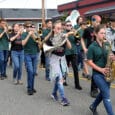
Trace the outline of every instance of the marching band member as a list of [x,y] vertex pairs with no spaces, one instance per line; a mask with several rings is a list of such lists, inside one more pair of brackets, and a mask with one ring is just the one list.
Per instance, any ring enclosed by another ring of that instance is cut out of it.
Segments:
[[[50,57],[50,78],[53,82],[54,80],[54,86],[53,91],[51,97],[56,101],[58,101],[58,97],[57,93],[58,89],[60,94],[61,100],[61,104],[64,106],[68,106],[69,104],[69,103],[66,97],[65,96],[64,92],[63,79],[64,74],[66,73],[68,69],[67,66],[65,58],[65,47],[71,48],[71,45],[68,39],[67,39],[65,43],[61,46],[52,51]],[[55,40],[57,41],[61,38],[62,39],[60,35],[57,39],[56,36],[58,36],[61,32],[62,34],[62,25],[61,21],[56,21],[53,26],[52,33],[50,33],[51,35],[47,39],[46,43],[51,45],[56,43]],[[67,38],[68,36],[66,35],[63,37]]]
[[[76,40],[74,35],[71,35],[68,37],[70,42],[72,46],[72,48],[70,49],[66,48],[65,54],[66,56],[66,60],[69,67],[69,65],[71,61],[73,71],[74,73],[74,78],[75,88],[79,90],[82,90],[82,87],[80,86],[79,79],[78,71],[77,60],[77,51],[76,53],[77,49],[76,44]],[[66,24],[66,33],[71,31],[72,29],[72,25],[70,21],[67,21]]]
[[[82,47],[84,51],[84,55],[86,55],[89,45],[95,40],[94,29],[95,27],[99,25],[101,21],[101,17],[98,15],[93,15],[91,19],[92,24],[93,25],[85,29],[82,37],[81,40]],[[98,91],[97,87],[94,82],[93,77],[91,80],[91,88],[90,93],[91,97],[96,97],[98,95]],[[86,57],[86,63],[87,61],[87,55]]]
[[36,63],[38,60],[39,52],[38,43],[36,43],[35,39],[37,39],[37,37],[34,33],[34,31],[32,31],[32,23],[28,21],[28,22],[25,23],[26,32],[25,32],[21,35],[22,39],[22,44],[24,47],[24,54],[25,64],[27,72],[27,91],[28,95],[32,95],[37,92],[36,91],[34,88],[35,76],[37,67],[37,63]]
[[22,77],[22,68],[24,60],[24,50],[23,49],[21,35],[22,31],[19,24],[15,23],[17,24],[13,24],[13,31],[10,36],[11,48],[11,54],[13,66],[13,80],[14,84],[22,84],[22,79],[21,81]]
[[[110,72],[108,67],[106,67],[107,62],[109,53],[109,47],[107,43],[108,42],[103,42],[103,41],[105,37],[105,27],[102,25],[100,25],[96,27],[95,30],[96,41],[95,41],[89,46],[87,54],[88,63],[93,69],[93,76],[92,76],[97,87],[99,88],[100,92],[97,96],[94,102],[90,105],[90,109],[93,113],[93,114],[97,112],[96,110],[98,106],[101,102],[102,101],[103,101],[105,108],[107,112],[107,115],[114,115],[112,108],[110,96],[110,82],[107,82],[105,78],[105,75],[109,72]],[[112,59],[111,56],[110,58]]]
[[[49,67],[50,67],[49,62],[50,62],[49,57],[48,55],[44,54],[45,56],[45,76],[46,80],[50,81],[49,70],[50,70]],[[50,20],[46,20],[46,29],[43,30],[42,39],[44,40],[47,35],[49,34],[52,29],[52,21]]]
[[112,51],[115,55],[115,18],[113,17],[114,18],[110,18],[111,25],[108,29],[107,27],[106,34],[106,39],[111,43]]
[[2,80],[5,78],[7,78],[6,71],[8,57],[9,51],[8,52],[9,48],[9,40],[8,29],[7,22],[3,19],[1,19],[0,22],[0,75],[1,73],[0,78]]

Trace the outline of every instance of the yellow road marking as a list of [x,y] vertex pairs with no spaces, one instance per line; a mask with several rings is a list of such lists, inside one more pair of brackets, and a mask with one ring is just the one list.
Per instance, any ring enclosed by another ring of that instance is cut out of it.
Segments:
[[[87,79],[80,76],[80,79],[86,81],[91,81]],[[115,88],[115,83],[112,83],[111,86],[111,88]],[[69,77],[73,77],[73,73],[69,73],[68,75]]]

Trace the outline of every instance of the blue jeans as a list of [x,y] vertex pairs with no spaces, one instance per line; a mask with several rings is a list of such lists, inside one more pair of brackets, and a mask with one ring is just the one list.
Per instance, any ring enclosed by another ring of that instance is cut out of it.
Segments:
[[61,99],[63,99],[65,97],[64,90],[63,82],[61,82],[62,80],[61,81],[59,77],[56,77],[54,87],[52,94],[57,94],[58,89],[60,94]]
[[33,90],[34,88],[34,81],[37,67],[38,55],[40,54],[36,53],[38,54],[25,54],[24,56],[25,60],[25,64],[27,72],[27,86],[28,90]]
[[7,50],[1,50],[0,53],[0,72],[1,76],[5,77],[6,75],[6,70],[8,58],[9,51]]
[[49,75],[50,69],[50,60],[49,56],[45,55],[45,74],[46,80],[50,79]]
[[[24,60],[24,51],[22,50],[20,51],[11,51],[11,54],[13,66],[13,79],[21,80],[22,74],[22,67]],[[17,77],[17,78],[16,79],[16,77]]]
[[108,81],[107,83],[104,77],[104,75],[100,74],[94,74],[93,77],[94,81],[99,89],[100,91],[99,95],[97,96],[95,101],[94,101],[92,105],[93,105],[94,108],[98,108],[97,107],[100,103],[102,101],[102,99],[106,110],[108,114],[109,115],[114,115],[112,108],[112,106],[110,98],[110,84]]

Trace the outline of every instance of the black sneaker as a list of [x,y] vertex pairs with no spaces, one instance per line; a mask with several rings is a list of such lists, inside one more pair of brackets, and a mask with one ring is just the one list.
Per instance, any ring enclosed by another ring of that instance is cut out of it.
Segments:
[[64,82],[63,84],[64,86],[68,86],[67,82]]
[[99,93],[98,94],[98,90],[94,90],[90,92],[91,97],[96,98]]
[[4,77],[2,75],[0,78],[2,80],[4,80]]
[[34,88],[33,91],[33,93],[36,93],[37,92]]
[[92,77],[89,73],[87,76],[88,81],[89,79],[90,81]]
[[6,75],[2,76],[6,79],[9,77]]
[[64,98],[61,100],[61,104],[64,106],[69,106],[70,103],[69,102],[67,99],[68,98]]
[[27,94],[28,92],[28,95],[33,95],[33,91],[32,90],[28,90]]
[[82,90],[82,88],[83,87],[79,86],[74,87],[79,90]]
[[96,108],[94,108],[92,104],[89,106],[90,111],[91,110],[93,114],[94,115],[98,115],[98,111],[97,113]]
[[82,77],[87,78],[87,75],[84,73],[82,73]]
[[58,101],[59,98],[58,98],[57,94],[52,94],[51,97],[54,101]]

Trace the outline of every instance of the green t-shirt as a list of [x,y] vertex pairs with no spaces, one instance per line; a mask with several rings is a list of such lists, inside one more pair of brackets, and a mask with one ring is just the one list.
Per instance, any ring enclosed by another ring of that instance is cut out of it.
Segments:
[[44,29],[42,35],[43,40],[49,33],[51,30],[52,29]]
[[75,37],[72,35],[71,34],[68,38],[71,44],[72,48],[70,49],[66,47],[65,54],[66,55],[77,54],[77,50]]
[[74,27],[74,29],[78,29],[80,27],[77,23]]
[[[0,38],[0,50],[9,50],[9,42],[8,37],[6,33],[3,33],[5,34],[1,37],[3,38]],[[1,27],[0,29],[0,33],[2,33],[4,31]]]
[[[108,42],[104,42],[103,45],[103,47],[100,47],[98,43],[95,41],[89,46],[87,54],[87,58],[88,60],[92,60],[97,66],[104,68],[106,65],[107,61],[108,53],[110,46]],[[93,69],[93,73],[99,73],[99,72]]]
[[[24,53],[27,54],[37,54],[38,50],[38,44],[34,41],[32,37],[30,37],[26,44],[24,46]],[[21,36],[23,41],[26,37],[27,37],[28,33],[29,32],[24,32]]]

